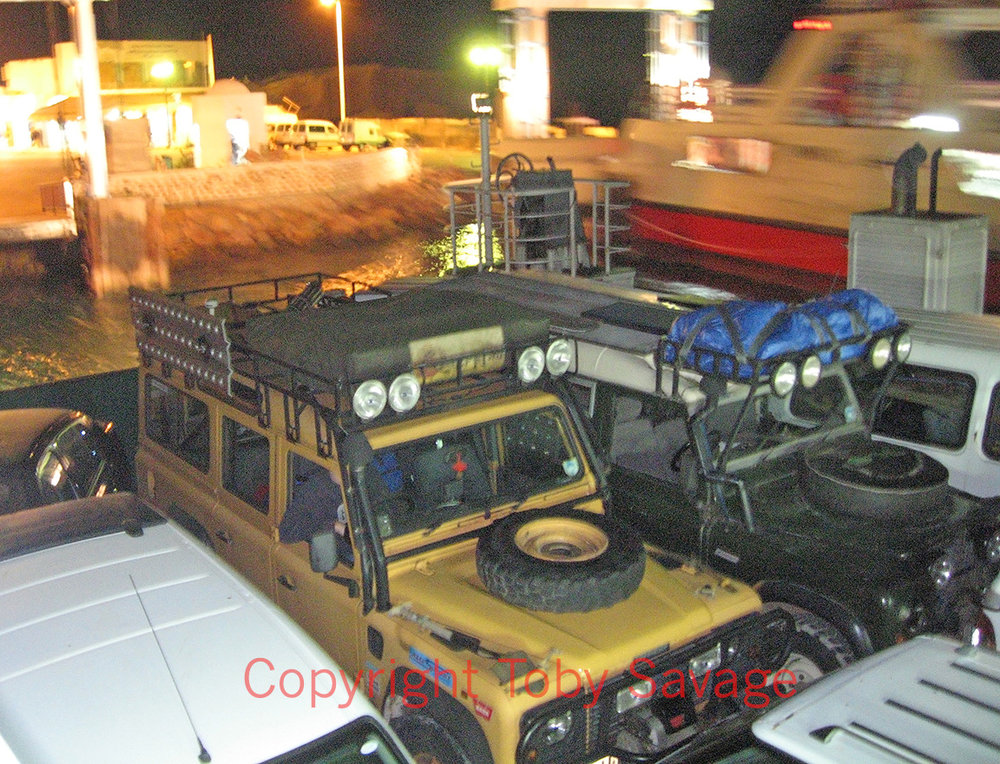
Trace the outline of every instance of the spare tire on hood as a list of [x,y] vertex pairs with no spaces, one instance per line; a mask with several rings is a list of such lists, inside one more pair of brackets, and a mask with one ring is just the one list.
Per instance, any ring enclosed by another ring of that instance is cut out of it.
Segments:
[[508,603],[534,610],[553,612],[586,612],[610,606],[629,597],[638,587],[644,575],[646,555],[640,538],[627,527],[604,515],[573,509],[518,512],[502,519],[483,532],[476,550],[477,571],[488,591]]
[[862,517],[878,518],[905,517],[917,518],[940,512],[948,500],[948,472],[946,467],[932,457],[910,448],[863,438],[829,442],[806,453],[803,480],[806,492],[811,501],[829,512]]

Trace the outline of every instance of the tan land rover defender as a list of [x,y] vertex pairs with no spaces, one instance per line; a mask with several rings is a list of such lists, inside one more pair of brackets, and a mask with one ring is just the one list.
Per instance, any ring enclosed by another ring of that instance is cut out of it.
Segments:
[[541,314],[491,296],[423,289],[388,297],[321,274],[167,296],[133,289],[131,307],[141,358],[139,491],[203,539],[295,618],[346,670],[345,680],[373,699],[417,759],[470,764],[645,761],[686,754],[706,737],[698,734],[762,705],[765,672],[784,664],[790,627],[782,617],[763,612],[757,594],[742,584],[643,545],[632,531],[606,517],[602,470],[559,378],[571,362],[566,341],[549,342],[548,322]]

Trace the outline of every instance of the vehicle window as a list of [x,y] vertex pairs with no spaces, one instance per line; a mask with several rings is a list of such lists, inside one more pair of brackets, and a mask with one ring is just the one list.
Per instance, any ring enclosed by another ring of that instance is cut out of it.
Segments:
[[147,377],[145,396],[145,434],[151,440],[174,453],[201,471],[207,473],[209,465],[209,425],[208,408],[205,403],[152,377]]
[[875,416],[873,431],[884,436],[912,442],[954,449],[962,447],[966,441],[972,403],[975,395],[975,380],[968,374],[907,364],[902,364],[894,376]]
[[223,468],[222,473],[223,487],[265,515],[268,510],[270,487],[270,446],[266,436],[234,420],[223,417]]
[[375,510],[381,536],[388,537],[439,525],[444,522],[507,502],[524,500],[538,491],[575,481],[583,473],[583,467],[560,409],[547,408],[515,415],[462,430],[454,431],[376,451],[373,463],[366,471],[366,491]]
[[263,764],[402,764],[405,760],[397,746],[389,740],[383,729],[369,717],[362,717],[327,735],[300,748],[269,760]]
[[683,408],[659,398],[621,391],[614,395],[610,460],[614,465],[665,480],[680,481],[680,465],[672,466],[673,456],[686,453],[689,441]]
[[919,111],[913,63],[903,48],[898,46],[891,48],[867,35],[857,35],[845,42],[836,55],[814,81],[807,84],[796,97],[799,108],[795,121],[806,124],[836,124],[878,126],[900,126]]
[[993,388],[990,399],[989,408],[987,412],[982,445],[983,451],[990,459],[1000,460],[1000,384]]
[[103,493],[102,476],[106,469],[107,463],[94,433],[89,430],[84,421],[77,420],[61,432],[45,450],[37,465],[36,475],[41,493],[46,503],[85,497],[98,492]]
[[336,534],[340,559],[350,564],[354,560],[351,546],[347,539],[347,518],[342,489],[339,478],[326,466],[312,461],[293,452],[289,456],[287,507],[279,525],[279,540],[284,543],[295,543],[308,540],[317,532],[332,527]]
[[[823,425],[837,425],[856,419],[860,412],[852,411],[848,402],[845,398],[845,389],[841,379],[835,375],[821,378],[813,388],[808,389],[800,385],[795,387],[792,393],[787,399],[787,408],[794,422],[790,422],[806,429]],[[773,411],[775,401],[773,397],[770,402]]]
[[324,127],[320,125],[310,125],[308,128],[309,132],[319,133],[324,132]]
[[966,67],[966,75],[975,81],[992,82],[1000,81],[1000,31],[994,30],[979,30],[962,36],[960,43],[960,48],[963,62]]

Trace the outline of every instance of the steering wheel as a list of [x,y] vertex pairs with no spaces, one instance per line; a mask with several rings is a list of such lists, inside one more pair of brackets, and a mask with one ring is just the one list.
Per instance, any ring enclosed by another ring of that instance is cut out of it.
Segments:
[[521,153],[515,152],[504,156],[499,162],[497,166],[495,183],[497,190],[501,190],[505,185],[509,184],[517,173],[523,170],[530,171],[534,169],[533,164],[529,157]]

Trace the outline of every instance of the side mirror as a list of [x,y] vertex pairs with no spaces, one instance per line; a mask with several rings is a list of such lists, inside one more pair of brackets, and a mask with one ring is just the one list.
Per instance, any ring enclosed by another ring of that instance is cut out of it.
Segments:
[[336,534],[332,527],[314,533],[311,537],[309,543],[311,569],[315,572],[326,574],[336,568],[339,560]]

